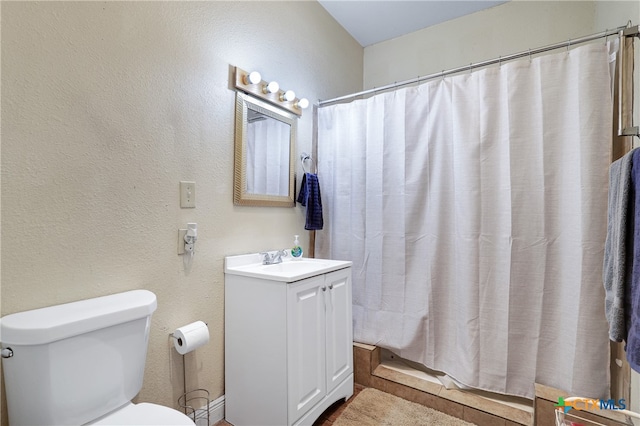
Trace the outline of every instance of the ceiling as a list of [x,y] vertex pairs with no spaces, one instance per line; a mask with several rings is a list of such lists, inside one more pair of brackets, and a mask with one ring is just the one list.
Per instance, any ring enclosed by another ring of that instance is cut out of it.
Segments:
[[501,4],[507,1],[496,1],[474,0],[469,1],[455,0],[415,0],[411,1],[399,0],[318,0],[321,5],[364,47],[386,40],[394,38],[434,25]]

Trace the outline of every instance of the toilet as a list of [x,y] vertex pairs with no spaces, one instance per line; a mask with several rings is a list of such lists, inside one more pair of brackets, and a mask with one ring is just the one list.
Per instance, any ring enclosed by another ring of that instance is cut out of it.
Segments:
[[0,319],[0,336],[9,420],[10,425],[196,425],[190,417],[174,409],[154,404],[130,402],[142,388],[151,317],[157,306],[156,295],[144,289],[116,294],[7,315]]

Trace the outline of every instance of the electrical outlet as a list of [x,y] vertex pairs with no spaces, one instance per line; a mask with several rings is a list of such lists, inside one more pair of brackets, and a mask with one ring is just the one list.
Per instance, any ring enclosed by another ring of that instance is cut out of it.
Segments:
[[187,232],[187,229],[179,229],[178,240],[178,248],[177,253],[180,255],[185,254],[185,239],[184,239]]
[[180,208],[195,208],[195,182],[189,181],[180,181]]

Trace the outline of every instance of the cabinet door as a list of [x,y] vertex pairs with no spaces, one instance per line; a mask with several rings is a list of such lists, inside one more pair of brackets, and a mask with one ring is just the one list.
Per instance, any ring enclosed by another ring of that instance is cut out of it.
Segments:
[[295,422],[325,396],[326,392],[325,328],[325,294],[328,290],[325,285],[324,276],[318,276],[289,285],[287,299],[288,306],[287,311],[288,315],[287,322],[288,383],[289,395],[288,400],[289,426]]
[[330,273],[325,276],[326,296],[326,328],[327,388],[328,394],[349,375],[353,372],[352,304],[351,281],[351,267]]

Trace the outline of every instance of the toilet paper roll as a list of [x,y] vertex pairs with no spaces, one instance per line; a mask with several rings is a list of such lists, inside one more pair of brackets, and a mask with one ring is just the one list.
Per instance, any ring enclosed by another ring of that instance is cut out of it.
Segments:
[[209,333],[207,325],[201,321],[198,321],[178,328],[173,332],[174,342],[174,346],[178,353],[183,355],[194,350],[199,347],[205,344],[209,341]]

